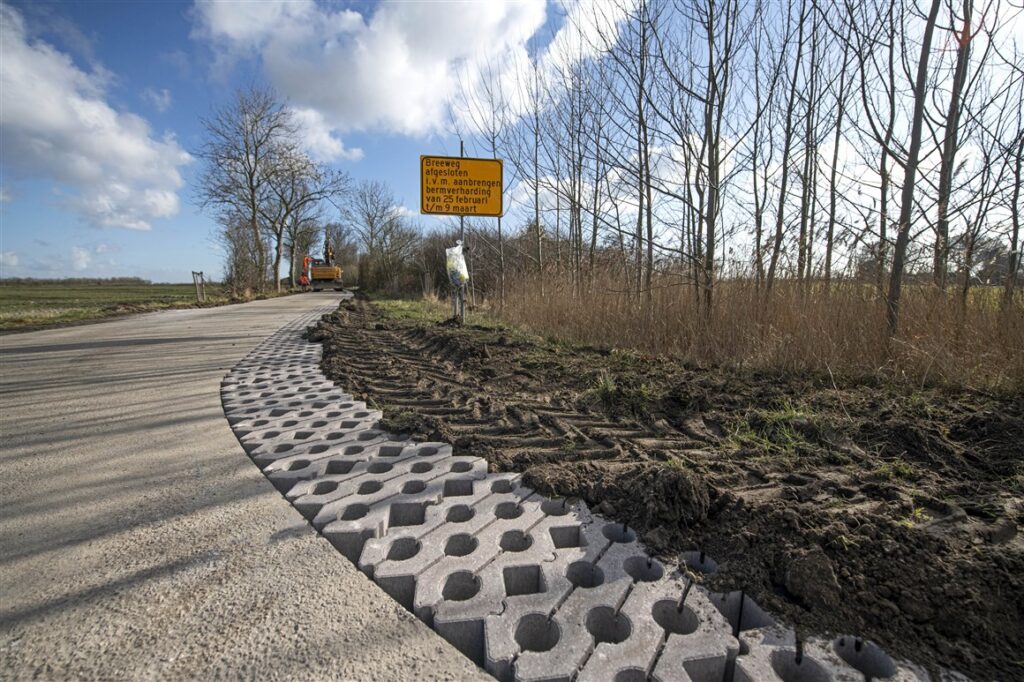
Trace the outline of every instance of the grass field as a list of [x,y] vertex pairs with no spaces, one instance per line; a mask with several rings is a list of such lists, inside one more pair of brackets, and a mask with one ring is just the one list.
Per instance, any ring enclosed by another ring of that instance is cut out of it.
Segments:
[[[0,283],[0,331],[26,330],[91,321],[138,312],[146,312],[169,308],[193,307],[197,305],[194,286],[190,284],[92,283],[70,283],[49,282],[45,283]],[[206,285],[206,306],[220,305],[231,302],[218,286]]]

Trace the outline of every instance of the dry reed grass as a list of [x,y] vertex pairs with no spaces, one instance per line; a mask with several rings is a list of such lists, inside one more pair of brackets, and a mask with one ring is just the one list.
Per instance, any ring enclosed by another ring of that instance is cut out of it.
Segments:
[[818,283],[802,289],[793,282],[780,282],[768,297],[745,279],[719,282],[713,312],[707,321],[701,313],[692,286],[676,286],[667,278],[655,282],[648,311],[621,288],[621,278],[599,277],[577,294],[569,278],[546,275],[544,296],[537,282],[527,277],[510,285],[501,316],[539,334],[597,346],[634,349],[653,354],[665,354],[704,366],[723,366],[785,373],[802,372],[825,373],[844,381],[883,380],[922,386],[951,385],[1003,392],[1024,391],[1024,297],[1018,296],[1008,310],[1000,305],[1001,290],[979,287],[972,290],[965,309],[954,291],[943,296],[930,286],[908,286],[904,289],[900,336],[889,341],[885,332],[884,303],[874,287],[849,281],[835,284],[827,291]]

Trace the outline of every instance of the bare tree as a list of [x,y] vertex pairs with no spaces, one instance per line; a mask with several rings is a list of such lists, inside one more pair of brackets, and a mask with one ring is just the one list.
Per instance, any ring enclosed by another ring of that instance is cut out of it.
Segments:
[[897,228],[897,237],[893,254],[893,262],[886,302],[888,334],[894,337],[898,331],[900,306],[905,262],[910,236],[912,214],[914,209],[915,185],[921,153],[925,105],[927,97],[928,67],[932,41],[941,0],[933,0],[926,18],[913,90],[913,111],[906,159],[903,165],[904,175],[900,211]]
[[[773,286],[783,243],[790,161],[793,149],[794,131],[794,116],[800,69],[807,37],[805,30],[806,18],[808,13],[807,0],[801,0],[801,2],[796,20],[797,26],[796,50],[792,64],[792,72],[787,74],[789,87],[785,110],[783,134],[783,148],[780,172],[781,176],[773,242],[766,281],[766,290],[770,291]],[[789,15],[787,19],[791,24],[793,16]]]
[[208,139],[196,154],[206,163],[198,188],[199,206],[217,210],[225,220],[235,221],[244,218],[251,233],[256,258],[255,289],[260,292],[264,291],[267,277],[267,255],[262,233],[265,226],[260,211],[271,191],[270,185],[277,172],[277,148],[295,135],[295,126],[287,110],[269,89],[253,87],[246,91],[238,91],[231,103],[216,111],[211,118],[201,120]]
[[940,290],[946,289],[947,263],[949,244],[950,200],[956,156],[959,145],[960,125],[964,93],[971,53],[973,0],[963,0],[962,28],[958,34],[953,28],[957,43],[957,55],[947,114],[944,122],[945,134],[942,142],[938,194],[938,214],[933,263],[933,281]]
[[283,140],[274,153],[274,172],[269,179],[270,191],[266,201],[257,208],[268,233],[272,237],[274,246],[273,273],[277,291],[281,290],[280,270],[286,230],[296,229],[309,214],[314,213],[321,202],[341,196],[350,185],[348,176],[315,163],[295,145]]
[[403,267],[413,260],[419,241],[419,229],[406,223],[389,187],[381,181],[361,181],[341,206],[343,218],[352,229],[359,242],[369,266],[369,272],[362,272],[360,286],[388,286],[394,288]]

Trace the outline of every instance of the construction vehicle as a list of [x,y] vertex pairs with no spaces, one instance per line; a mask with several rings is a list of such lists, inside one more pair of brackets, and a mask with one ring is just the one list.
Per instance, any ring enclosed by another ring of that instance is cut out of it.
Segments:
[[342,274],[342,269],[334,263],[334,252],[329,244],[325,244],[323,259],[313,258],[307,255],[304,259],[304,274],[308,280],[310,288],[317,292],[327,288],[333,288],[337,291],[343,291]]

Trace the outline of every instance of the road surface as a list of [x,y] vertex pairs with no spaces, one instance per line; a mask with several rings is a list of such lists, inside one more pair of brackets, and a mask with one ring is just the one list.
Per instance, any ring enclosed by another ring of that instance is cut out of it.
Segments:
[[264,337],[298,315],[338,300],[338,295],[324,292],[218,308],[159,312],[99,324],[0,337],[0,678],[177,679],[241,678],[322,680],[485,679],[476,667],[382,592],[310,528],[246,457],[224,418],[219,395],[220,378]]

